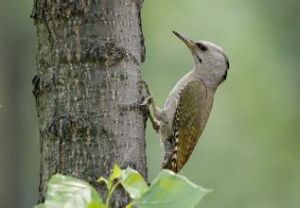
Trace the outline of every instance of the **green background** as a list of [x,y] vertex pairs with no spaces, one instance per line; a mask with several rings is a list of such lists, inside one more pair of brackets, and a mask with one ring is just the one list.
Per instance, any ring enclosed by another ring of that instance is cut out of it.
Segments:
[[[207,196],[199,207],[214,208],[298,208],[300,204],[300,107],[300,96],[299,92],[300,72],[299,64],[300,54],[300,0],[254,0],[250,1],[232,0],[219,1],[215,0],[145,0],[143,11],[143,23],[147,52],[146,60],[142,68],[143,78],[147,80],[158,104],[162,106],[167,95],[179,78],[192,68],[193,60],[187,49],[170,31],[176,30],[199,40],[209,40],[223,47],[229,57],[231,67],[226,82],[220,86],[216,94],[213,109],[206,128],[191,158],[181,173],[196,183],[215,190]],[[36,202],[39,176],[39,160],[38,131],[34,97],[31,92],[31,80],[35,73],[35,30],[30,15],[33,2],[29,0],[16,1],[0,0],[0,207],[30,207]],[[158,136],[148,127],[147,132],[147,150],[150,180],[159,172],[162,152]]]

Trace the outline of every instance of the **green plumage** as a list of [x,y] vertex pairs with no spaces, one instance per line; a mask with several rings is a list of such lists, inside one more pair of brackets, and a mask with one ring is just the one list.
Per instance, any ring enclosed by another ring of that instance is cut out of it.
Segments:
[[163,164],[165,164],[163,168],[169,169],[177,173],[184,165],[189,158],[207,122],[211,109],[213,101],[213,93],[210,88],[207,88],[203,82],[199,78],[194,78],[187,83],[180,92],[179,96],[179,100],[176,109],[173,121],[173,135],[164,142],[173,144],[172,152],[166,152],[165,160]]

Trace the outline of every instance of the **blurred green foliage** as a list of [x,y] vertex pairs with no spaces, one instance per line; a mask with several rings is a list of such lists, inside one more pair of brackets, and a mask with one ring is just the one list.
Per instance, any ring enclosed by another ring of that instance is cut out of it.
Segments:
[[[184,0],[145,0],[143,11],[143,27],[146,41],[147,55],[142,71],[144,79],[147,80],[158,104],[162,106],[168,93],[180,77],[191,69],[193,60],[184,45],[170,32],[175,29],[196,39],[210,40],[222,46],[229,56],[231,67],[227,81],[217,90],[214,106],[206,128],[190,160],[181,173],[194,182],[216,190],[203,201],[202,207],[213,208],[221,207],[240,208],[298,208],[300,203],[300,164],[300,133],[299,129],[300,117],[300,98],[299,91],[300,73],[298,64],[300,55],[300,28],[299,24],[300,14],[300,0],[255,0],[251,1],[229,0],[224,1]],[[36,202],[37,196],[39,162],[38,155],[38,132],[34,98],[31,92],[31,79],[35,73],[35,30],[30,15],[33,2],[28,0],[18,1],[1,0],[0,5],[0,167],[0,207],[30,207]],[[147,150],[150,180],[158,173],[162,154],[158,137],[150,127],[147,131]]]
[[108,179],[101,177],[98,179],[98,183],[103,183],[106,187],[108,194],[104,196],[99,195],[94,188],[84,181],[78,179],[70,176],[65,176],[60,174],[56,174],[52,176],[47,185],[47,190],[45,202],[34,207],[37,208],[103,208],[111,208],[111,200],[118,187],[123,187],[130,197],[130,202],[126,206],[126,208],[131,208],[135,207],[144,208],[181,208],[184,206],[187,208],[194,208],[201,200],[205,196],[212,191],[208,190],[191,182],[184,176],[176,174],[169,170],[161,170],[153,181],[149,187],[141,174],[137,171],[129,167],[122,170],[119,166],[115,164]]

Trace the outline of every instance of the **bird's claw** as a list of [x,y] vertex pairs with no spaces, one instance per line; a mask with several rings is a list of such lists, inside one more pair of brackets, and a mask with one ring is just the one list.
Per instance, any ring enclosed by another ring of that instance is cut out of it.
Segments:
[[159,131],[160,125],[156,122],[152,122],[152,126],[154,130],[158,133]]
[[146,91],[146,93],[150,96],[151,95],[148,84],[145,80],[140,80],[139,82],[141,83],[143,87]]
[[153,96],[149,95],[151,96],[148,96],[145,98],[141,104],[143,106],[147,105],[148,106],[152,104],[153,100]]
[[148,101],[149,103],[148,98],[147,96],[143,101],[139,104],[140,108],[145,115],[149,116],[150,115],[150,111]]

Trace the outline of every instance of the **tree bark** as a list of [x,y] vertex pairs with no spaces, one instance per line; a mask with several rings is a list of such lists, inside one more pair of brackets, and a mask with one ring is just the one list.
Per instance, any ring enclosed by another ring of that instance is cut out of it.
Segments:
[[[98,191],[103,193],[103,187],[96,183],[98,176],[108,176],[115,162],[124,168],[130,166],[138,171],[147,179],[145,144],[145,134],[146,116],[139,107],[143,97],[141,79],[140,66],[145,54],[140,14],[143,0],[35,0],[33,14],[37,31],[37,75],[33,78],[34,92],[36,99],[39,122],[41,162],[40,173],[40,200],[43,201],[47,182],[53,174],[58,173],[75,176],[91,183]],[[123,207],[128,200],[127,196],[121,193],[112,207]]]

